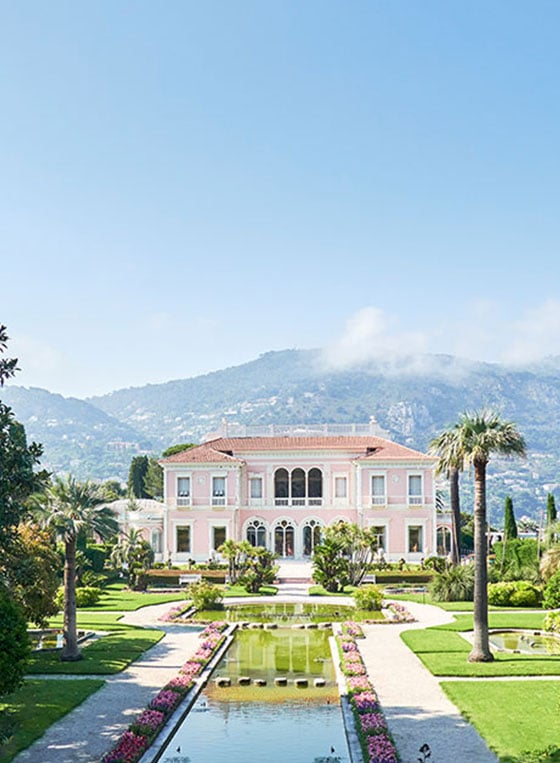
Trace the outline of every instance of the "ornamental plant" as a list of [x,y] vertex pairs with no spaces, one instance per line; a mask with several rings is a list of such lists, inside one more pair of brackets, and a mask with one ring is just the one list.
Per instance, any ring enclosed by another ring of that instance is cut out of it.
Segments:
[[146,736],[135,734],[130,731],[126,731],[121,737],[115,748],[103,758],[103,763],[136,763],[143,754],[149,745],[149,741]]
[[129,730],[135,734],[145,736],[149,738],[154,737],[164,724],[166,716],[161,711],[147,709],[130,725]]
[[178,692],[168,689],[163,689],[150,701],[149,708],[161,711],[167,716],[177,707],[182,697]]

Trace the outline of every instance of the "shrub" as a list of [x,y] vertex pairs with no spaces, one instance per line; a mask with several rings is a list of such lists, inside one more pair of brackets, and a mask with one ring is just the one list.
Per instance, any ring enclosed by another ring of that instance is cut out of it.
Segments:
[[543,626],[545,631],[557,633],[560,633],[560,612],[551,612],[546,615]]
[[559,572],[554,573],[545,586],[543,600],[543,606],[548,609],[554,609],[560,607],[560,570]]
[[494,583],[488,586],[488,603],[494,606],[533,607],[539,607],[541,595],[539,589],[529,581],[513,581],[507,582]]
[[188,586],[188,594],[192,600],[194,606],[200,610],[206,610],[221,609],[222,595],[221,591],[215,586],[205,581],[201,581]]
[[432,597],[435,601],[472,601],[474,594],[474,564],[466,564],[468,565],[453,566],[435,575],[429,589]]
[[7,594],[0,589],[0,696],[13,691],[20,685],[25,671],[26,661],[30,651],[30,647],[25,618],[20,608]]
[[376,585],[369,584],[362,586],[355,591],[353,595],[356,606],[358,609],[370,611],[376,610],[380,610],[382,605],[383,595],[382,590]]
[[[91,587],[80,587],[76,588],[76,604],[78,608],[83,608],[95,605],[100,599],[102,592],[100,588],[89,586]],[[55,602],[60,610],[63,608],[64,600],[64,590],[62,586],[57,592],[55,599]]]

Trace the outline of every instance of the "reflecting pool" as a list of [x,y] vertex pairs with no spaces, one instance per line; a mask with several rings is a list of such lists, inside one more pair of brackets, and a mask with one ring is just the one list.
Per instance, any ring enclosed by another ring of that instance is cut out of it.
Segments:
[[193,620],[221,620],[226,619],[231,622],[241,622],[246,621],[267,623],[274,622],[279,624],[318,623],[347,620],[384,619],[381,612],[359,610],[352,606],[320,604],[298,602],[296,603],[254,603],[225,606],[224,609],[212,611],[206,610],[194,613],[192,617]]
[[[349,763],[349,758],[327,632],[281,629],[274,631],[240,631],[189,714],[170,741],[161,759],[165,763],[317,763]],[[219,686],[224,679],[230,679],[231,686]],[[274,685],[278,679],[285,685]],[[299,687],[295,681],[308,684]]]

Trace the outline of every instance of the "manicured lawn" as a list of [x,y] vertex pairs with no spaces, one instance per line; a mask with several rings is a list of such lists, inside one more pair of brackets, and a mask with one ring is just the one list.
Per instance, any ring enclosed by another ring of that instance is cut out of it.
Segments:
[[133,611],[146,606],[164,603],[187,600],[188,596],[186,591],[171,593],[162,593],[136,592],[127,590],[122,583],[114,583],[107,586],[103,589],[103,593],[99,602],[95,605],[87,607],[88,611]]
[[91,694],[101,687],[104,682],[100,680],[83,679],[74,681],[68,680],[26,680],[23,686],[11,695],[5,696],[0,704],[0,710],[9,710],[13,724],[13,737],[4,745],[0,746],[0,763],[7,763],[13,759],[19,751],[25,749],[45,732],[47,728],[82,702]]
[[249,593],[246,588],[240,585],[229,585],[223,587],[223,594],[224,598],[235,597],[239,597],[272,596],[276,595],[278,590],[276,586],[270,585],[262,586],[257,594]]
[[[545,657],[494,651],[495,661],[491,663],[468,663],[467,658],[471,648],[470,643],[458,633],[472,629],[472,615],[459,615],[453,623],[428,629],[404,631],[401,636],[404,642],[433,674],[439,676],[484,677],[497,676],[560,675],[560,656],[552,655]],[[489,624],[491,628],[519,628],[538,629],[542,627],[543,614],[530,612],[498,613],[492,612],[489,616]]]
[[[79,629],[90,630],[117,631],[126,630],[136,630],[136,627],[127,625],[120,622],[122,615],[113,613],[95,613],[78,611],[77,616]],[[61,629],[63,625],[63,618],[61,614],[49,619],[49,627]]]
[[442,682],[442,687],[467,720],[473,724],[489,745],[502,759],[506,756],[513,756],[521,761],[527,760],[526,751],[535,750],[542,750],[551,745],[558,745],[560,738],[560,717],[558,710],[560,699],[560,683],[556,681],[527,681],[495,682],[478,681],[474,682]]
[[130,629],[124,631],[111,633],[84,647],[82,651],[83,659],[77,662],[61,662],[59,652],[34,652],[30,660],[28,670],[29,674],[43,673],[48,674],[69,674],[73,675],[96,674],[102,675],[116,673],[121,671],[138,658],[148,649],[157,643],[164,635],[163,631],[143,629]]
[[[474,606],[472,601],[441,602],[433,600],[429,593],[413,593],[391,594],[389,591],[387,598],[396,600],[409,601],[434,605],[446,611],[459,612],[472,612]],[[500,607],[489,605],[489,611],[501,612],[535,611],[535,608],[522,608]]]
[[332,593],[327,591],[323,586],[319,585],[312,585],[309,589],[308,594],[311,596],[351,596],[357,588],[354,586],[346,586],[342,593]]

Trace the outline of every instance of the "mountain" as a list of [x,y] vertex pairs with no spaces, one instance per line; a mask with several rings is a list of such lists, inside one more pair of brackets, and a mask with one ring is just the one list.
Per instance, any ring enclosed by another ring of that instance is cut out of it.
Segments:
[[[368,422],[372,415],[389,438],[424,451],[432,437],[457,419],[459,412],[486,407],[498,408],[505,417],[515,421],[526,438],[531,456],[525,461],[496,462],[489,471],[489,483],[495,482],[490,503],[492,515],[501,519],[503,499],[508,491],[513,497],[517,517],[524,513],[536,515],[544,504],[545,492],[560,486],[557,464],[560,447],[560,359],[553,358],[533,367],[513,369],[497,364],[468,361],[447,355],[402,357],[345,368],[335,366],[321,350],[290,350],[267,353],[251,362],[198,377],[121,390],[83,401],[68,399],[41,390],[7,387],[3,395],[34,438],[44,443],[48,464],[98,479],[118,474],[125,479],[131,455],[147,450],[158,452],[173,443],[195,441],[220,428],[223,420],[247,425]],[[470,501],[470,481],[464,477],[465,501]]]
[[27,388],[9,385],[0,390],[0,398],[15,411],[16,418],[24,424],[28,439],[41,443],[44,447],[43,466],[52,472],[71,472],[80,479],[93,479],[126,478],[132,455],[153,450],[153,444],[137,431],[88,402],[74,398],[66,398],[39,388]]

